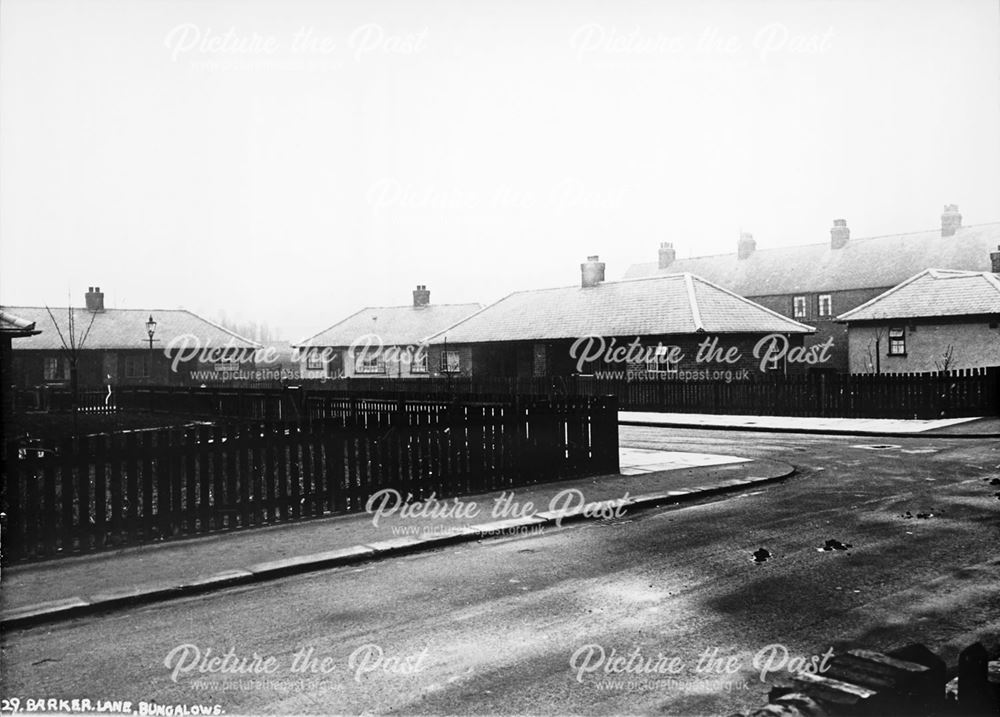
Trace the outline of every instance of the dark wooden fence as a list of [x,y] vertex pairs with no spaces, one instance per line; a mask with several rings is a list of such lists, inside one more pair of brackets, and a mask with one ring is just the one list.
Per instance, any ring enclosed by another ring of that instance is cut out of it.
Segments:
[[396,401],[366,404],[353,397],[346,406],[327,400],[311,405],[309,418],[296,422],[272,421],[232,423],[92,435],[65,440],[47,452],[8,447],[3,501],[7,522],[3,543],[4,560],[21,560],[93,551],[125,545],[363,510],[369,494],[390,487],[420,499],[432,493],[445,497],[618,471],[617,407],[613,399],[519,400],[439,403],[432,407]]

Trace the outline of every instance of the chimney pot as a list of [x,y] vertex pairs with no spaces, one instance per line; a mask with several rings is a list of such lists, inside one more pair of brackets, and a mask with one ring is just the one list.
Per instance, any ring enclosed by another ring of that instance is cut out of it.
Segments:
[[843,248],[848,243],[850,235],[850,231],[848,227],[845,219],[834,219],[833,226],[830,231],[831,239],[831,248],[835,250]]
[[596,286],[605,280],[605,263],[599,261],[599,255],[588,256],[587,262],[581,264],[581,287],[588,288]]
[[417,285],[415,290],[413,292],[413,307],[420,307],[429,305],[430,293],[426,288],[426,285]]
[[956,233],[957,229],[962,227],[962,216],[958,210],[958,206],[954,204],[945,205],[941,218],[941,234],[943,237],[952,236]]
[[742,232],[738,244],[738,259],[743,260],[749,258],[756,249],[756,243],[751,233]]
[[661,270],[667,269],[676,259],[676,252],[672,242],[661,242],[659,252],[658,268]]
[[101,292],[100,287],[89,287],[89,291],[85,294],[85,305],[87,310],[93,312],[102,312],[105,310],[104,305],[104,294]]

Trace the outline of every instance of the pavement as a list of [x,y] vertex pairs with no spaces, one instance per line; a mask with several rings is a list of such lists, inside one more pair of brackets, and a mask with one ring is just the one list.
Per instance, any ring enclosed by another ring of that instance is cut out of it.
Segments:
[[622,447],[620,456],[621,474],[521,487],[508,491],[406,505],[405,497],[387,496],[368,513],[337,516],[162,542],[79,556],[60,558],[9,567],[0,576],[0,625],[7,629],[155,602],[308,572],[438,548],[448,544],[527,534],[577,520],[614,518],[639,508],[693,501],[725,492],[743,490],[792,475],[794,468],[786,463],[721,455]]
[[854,435],[908,436],[918,434],[923,437],[948,437],[989,438],[1000,437],[1000,417],[976,417],[927,420],[911,419],[868,419],[704,414],[655,412],[620,411],[619,420],[620,425],[629,425],[726,430]]

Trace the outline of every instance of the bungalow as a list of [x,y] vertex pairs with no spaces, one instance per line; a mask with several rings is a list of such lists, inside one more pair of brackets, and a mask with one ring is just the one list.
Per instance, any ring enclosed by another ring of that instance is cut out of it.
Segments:
[[581,267],[581,285],[515,292],[428,339],[430,361],[442,371],[464,376],[526,377],[583,374],[668,378],[748,376],[764,372],[796,373],[827,358],[819,350],[806,357],[802,350],[803,337],[815,330],[689,273],[683,273],[614,282],[604,282],[605,264],[593,255]]
[[2,383],[0,383],[0,392],[2,392],[2,417],[0,417],[0,424],[9,424],[14,411],[15,382],[13,368],[12,340],[26,338],[40,334],[34,322],[0,309],[0,372],[2,372]]
[[202,382],[209,375],[222,377],[253,364],[258,344],[185,310],[143,309],[106,309],[101,289],[92,287],[86,294],[84,308],[18,306],[5,308],[44,331],[16,342],[13,349],[13,382],[19,390],[70,386],[75,362],[78,387],[85,388],[130,384],[187,385]]
[[836,318],[847,326],[850,369],[852,373],[885,373],[938,371],[1000,365],[1000,246],[993,256],[997,273],[930,269],[923,271],[859,307]]
[[467,317],[481,308],[480,304],[430,304],[430,291],[424,285],[418,285],[412,293],[413,305],[386,307],[367,307],[294,346],[298,354],[303,378],[340,378],[349,377],[384,378],[424,378],[438,373],[428,365],[426,347],[421,343],[425,338]]
[[843,372],[848,370],[847,327],[834,318],[861,305],[921,271],[934,267],[945,269],[972,271],[990,271],[990,250],[1000,241],[1000,222],[965,226],[956,205],[946,205],[940,217],[940,229],[874,237],[853,237],[845,219],[834,219],[828,241],[781,247],[760,247],[750,233],[742,234],[732,253],[680,258],[673,242],[663,242],[659,248],[657,261],[632,265],[625,274],[625,279],[690,272],[795,320],[809,323],[818,329],[814,335],[806,339],[806,344],[822,344],[832,338],[834,342],[825,368]]

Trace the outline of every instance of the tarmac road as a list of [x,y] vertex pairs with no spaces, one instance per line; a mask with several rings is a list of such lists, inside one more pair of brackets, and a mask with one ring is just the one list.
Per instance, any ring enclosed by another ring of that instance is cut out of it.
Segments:
[[[924,642],[953,662],[959,650],[977,638],[994,647],[1000,639],[1000,487],[988,481],[1000,477],[1000,446],[985,440],[814,436],[622,427],[622,445],[772,458],[797,465],[801,472],[781,484],[686,507],[646,510],[608,521],[574,524],[537,535],[475,542],[352,568],[345,568],[6,634],[2,641],[4,697],[153,700],[161,704],[217,704],[228,713],[609,713],[722,714],[761,705],[771,684],[785,677],[781,657],[820,657],[830,647],[860,646],[886,650],[914,641]],[[242,658],[273,658],[269,674],[200,673],[195,658],[221,655],[231,648],[230,669]],[[310,649],[318,674],[292,672],[294,656]],[[758,653],[776,669],[763,682],[753,662]],[[655,673],[605,672],[607,666],[658,669]],[[853,546],[846,550],[820,550],[831,538]],[[761,564],[750,558],[761,547],[772,555]],[[707,655],[725,661],[698,662]]]

